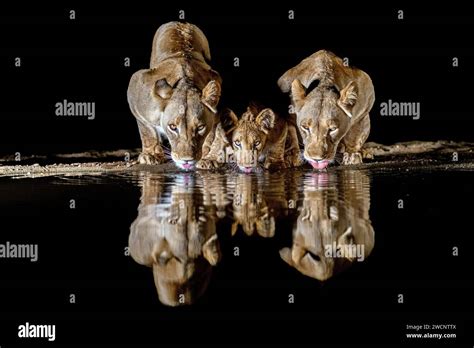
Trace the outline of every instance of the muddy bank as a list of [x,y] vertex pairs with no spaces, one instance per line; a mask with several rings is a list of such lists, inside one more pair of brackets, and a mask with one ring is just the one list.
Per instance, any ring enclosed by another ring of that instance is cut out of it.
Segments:
[[[0,157],[0,176],[25,177],[40,177],[54,175],[71,175],[113,173],[144,170],[159,173],[178,171],[172,162],[157,166],[139,165],[134,159],[139,155],[139,149],[124,149],[111,151],[90,151],[78,153],[62,154],[56,154],[45,156],[22,156],[21,161],[15,161],[15,155]],[[399,170],[422,169],[474,170],[474,143],[442,141],[428,142],[413,141],[386,145],[371,142],[366,144],[364,150],[367,158],[363,164],[351,166],[351,168],[374,170]],[[344,167],[336,167],[336,170],[342,170]]]
[[352,166],[354,168],[377,170],[381,169],[386,170],[408,170],[412,169],[455,170],[470,170],[474,169],[474,143],[445,141],[428,142],[416,141],[396,143],[392,145],[385,145],[372,142],[366,143],[364,150],[370,159],[365,159],[363,164]]

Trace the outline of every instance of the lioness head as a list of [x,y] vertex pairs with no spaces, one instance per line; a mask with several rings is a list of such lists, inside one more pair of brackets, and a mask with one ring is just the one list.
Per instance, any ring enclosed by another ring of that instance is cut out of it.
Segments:
[[252,172],[258,165],[258,161],[261,156],[266,144],[270,130],[274,128],[276,116],[271,109],[267,108],[260,111],[256,108],[252,107],[248,107],[246,112],[238,119],[234,112],[230,110],[226,113],[228,122],[233,123],[234,127],[231,138],[235,161],[239,169],[246,173]]
[[220,86],[218,82],[213,80],[209,82],[201,92],[185,79],[180,80],[175,87],[170,86],[163,78],[155,83],[155,94],[162,106],[162,114],[160,118],[160,132],[165,133],[169,141],[171,149],[171,158],[180,168],[188,170],[194,168],[195,164],[202,156],[202,147],[205,139],[213,127],[216,118],[215,114],[220,95]]
[[357,99],[356,88],[353,82],[348,83],[343,89],[339,91],[334,87],[326,85],[321,85],[317,87],[307,95],[306,90],[299,80],[295,79],[291,86],[291,95],[297,117],[298,128],[302,136],[304,144],[304,157],[315,169],[322,169],[326,167],[334,160],[338,145],[349,129],[352,116],[352,111]]

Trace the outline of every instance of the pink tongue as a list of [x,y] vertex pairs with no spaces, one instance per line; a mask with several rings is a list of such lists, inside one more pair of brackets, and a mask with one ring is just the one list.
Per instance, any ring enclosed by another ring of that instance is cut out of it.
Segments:
[[190,164],[183,164],[183,168],[187,170],[192,168],[192,165]]
[[314,167],[312,168],[318,169],[322,169],[326,168],[329,164],[329,162],[328,160],[324,160],[322,161],[311,161],[310,164]]
[[252,172],[252,168],[251,167],[247,168],[246,169],[245,167],[241,169],[246,173],[251,173]]

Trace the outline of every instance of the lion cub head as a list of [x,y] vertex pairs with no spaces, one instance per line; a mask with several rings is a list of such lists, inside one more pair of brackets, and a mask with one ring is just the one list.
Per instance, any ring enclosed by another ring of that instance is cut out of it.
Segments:
[[271,109],[267,108],[260,110],[256,107],[250,105],[245,113],[243,113],[239,120],[232,110],[227,110],[224,116],[228,122],[232,123],[234,127],[230,138],[233,149],[235,161],[239,169],[245,173],[249,173],[255,170],[258,166],[259,159],[263,156],[267,148],[267,142],[270,131],[274,128],[275,124],[276,115]]

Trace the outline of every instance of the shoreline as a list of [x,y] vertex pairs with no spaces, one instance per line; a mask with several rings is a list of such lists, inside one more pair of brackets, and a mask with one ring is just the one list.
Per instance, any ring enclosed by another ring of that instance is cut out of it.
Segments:
[[[111,151],[92,151],[64,154],[55,154],[47,156],[26,156],[21,162],[45,162],[43,163],[14,164],[13,155],[0,157],[0,163],[6,163],[0,166],[0,177],[28,177],[33,178],[54,175],[76,175],[147,171],[159,173],[180,171],[171,161],[160,165],[147,165],[139,164],[134,160],[126,161],[125,158],[137,158],[140,149],[124,149]],[[339,166],[331,167],[330,170],[358,169],[377,170],[381,169],[389,171],[419,169],[474,170],[474,143],[443,141],[413,141],[386,145],[370,142],[364,145],[364,154],[370,158],[364,160],[363,164],[347,166]],[[227,169],[224,167],[216,171],[221,171]],[[72,160],[77,162],[67,163]]]

